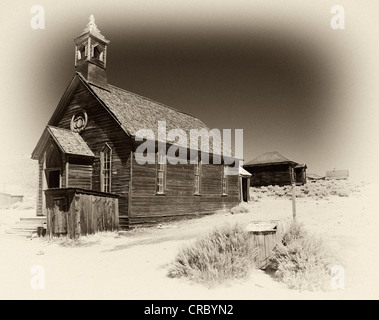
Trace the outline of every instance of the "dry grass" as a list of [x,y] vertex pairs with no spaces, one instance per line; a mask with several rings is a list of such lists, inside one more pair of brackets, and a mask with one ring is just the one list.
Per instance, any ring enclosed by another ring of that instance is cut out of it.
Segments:
[[66,236],[54,237],[50,240],[47,236],[43,239],[50,244],[54,245],[55,244],[62,247],[70,248],[74,248],[89,247],[100,244],[103,241],[108,238],[115,238],[117,234],[114,232],[103,232],[91,235],[83,236],[77,239],[71,239]]
[[228,224],[215,229],[209,234],[198,239],[191,245],[185,247],[178,253],[174,262],[170,265],[168,275],[174,278],[185,278],[203,284],[208,287],[213,287],[219,284],[227,282],[232,279],[236,279],[247,278],[251,270],[255,265],[254,261],[256,252],[252,239],[245,230],[245,226],[241,224],[230,225]]
[[294,222],[290,224],[289,229],[285,232],[281,243],[274,250],[270,268],[275,271],[275,276],[281,281],[287,284],[289,288],[301,290],[309,290],[313,291],[320,290],[329,290],[331,277],[330,272],[332,266],[337,264],[337,260],[334,252],[321,237],[308,233],[301,224]]
[[[318,200],[323,199],[327,199],[333,196],[348,197],[355,193],[359,193],[362,186],[360,185],[353,184],[347,181],[339,181],[335,180],[323,181],[322,180],[312,183],[309,182],[302,186],[296,186],[296,197],[301,198],[310,198]],[[274,186],[270,185],[266,187],[250,187],[250,201],[255,202],[265,198],[290,198],[292,195],[292,186]]]
[[249,212],[249,207],[246,203],[242,203],[232,208],[231,211],[232,214],[247,213]]

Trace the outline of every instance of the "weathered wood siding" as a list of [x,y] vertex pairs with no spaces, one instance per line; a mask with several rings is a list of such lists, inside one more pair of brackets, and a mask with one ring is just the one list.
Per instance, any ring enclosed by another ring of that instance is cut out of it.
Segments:
[[[222,196],[222,179],[223,165],[203,165],[201,173],[201,189],[200,196],[194,195],[194,165],[188,164],[167,165],[166,195],[156,195],[157,164],[140,166],[133,158],[133,165],[131,165],[131,155],[133,151],[133,140],[121,128],[117,122],[93,96],[83,84],[79,84],[71,100],[55,123],[50,124],[62,128],[69,129],[72,116],[84,109],[88,116],[88,122],[86,127],[80,134],[95,156],[91,163],[76,159],[62,159],[62,187],[77,187],[101,192],[100,175],[100,154],[106,143],[112,149],[111,166],[111,192],[118,195],[120,225],[125,226],[136,223],[155,222],[166,217],[194,216],[204,214],[210,214],[220,210],[228,209],[239,203],[239,196],[238,176],[228,176],[228,192],[227,196]],[[67,173],[65,162],[69,161]]]
[[46,191],[47,232],[50,237],[62,235],[66,235],[70,238],[77,238],[83,235],[93,234],[98,232],[118,230],[119,224],[118,199],[112,195],[108,194],[92,192],[88,190],[83,190],[75,188],[64,188]]
[[[88,122],[86,127],[81,133],[81,135],[95,155],[92,174],[91,189],[101,192],[100,179],[100,153],[106,142],[112,149],[111,192],[120,196],[119,201],[120,216],[128,216],[128,198],[130,174],[130,162],[129,158],[132,146],[132,140],[120,127],[116,121],[93,96],[83,84],[80,84],[76,90],[69,105],[68,105],[57,123],[53,124],[59,127],[70,129],[70,123],[73,115],[77,113],[79,110],[84,109],[88,116]],[[75,177],[74,181],[80,185],[90,184],[87,176],[83,181],[79,181]],[[73,173],[69,173],[69,178],[71,181]],[[74,169],[78,174],[78,166]],[[73,185],[70,180],[68,186]],[[71,162],[68,168],[72,168]]]
[[[41,216],[46,215],[46,211],[43,202],[44,193],[44,189],[47,189],[47,185],[43,185],[43,181],[47,181],[45,177],[44,164],[44,159],[42,156],[38,161],[38,183],[37,202],[36,206],[37,216]],[[60,179],[61,187],[67,187],[66,180],[66,168],[65,164],[67,160],[66,155],[59,151],[60,161],[60,167],[59,165],[60,173]],[[50,137],[46,142],[46,150],[51,150],[50,145],[54,145],[58,148],[53,140]]]
[[37,212],[37,216],[41,216],[44,215],[42,205],[43,190],[42,189],[42,175],[44,174],[43,171],[43,164],[40,158],[38,165],[38,186],[37,201],[36,210]]
[[277,185],[281,186],[286,185],[291,185],[290,169],[289,165],[272,165],[270,166],[262,166],[248,167],[244,167],[248,172],[252,174],[250,182],[252,187],[260,186]]
[[86,189],[92,189],[92,176],[93,172],[92,165],[86,164],[69,163],[68,166],[68,183],[66,186],[72,187],[76,187]]
[[305,168],[301,168],[299,169],[295,169],[296,177],[296,183],[297,185],[301,185],[306,184],[307,179],[306,178],[306,170]]
[[238,184],[238,176],[228,176],[228,195],[222,196],[222,174],[223,166],[210,164],[208,165],[202,165],[201,174],[201,182],[200,195],[194,195],[194,165],[190,164],[167,164],[166,183],[165,195],[156,194],[157,164],[147,164],[141,165],[136,162],[135,157],[133,157],[132,172],[132,196],[130,214],[130,224],[156,222],[166,218],[170,218],[210,214],[220,210],[226,210],[238,204],[239,195]]

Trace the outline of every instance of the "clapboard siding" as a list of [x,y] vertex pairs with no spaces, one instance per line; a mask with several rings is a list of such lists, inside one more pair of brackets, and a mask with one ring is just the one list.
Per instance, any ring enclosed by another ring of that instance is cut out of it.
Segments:
[[246,170],[252,174],[251,179],[251,186],[260,186],[277,185],[281,186],[286,185],[290,185],[291,183],[290,169],[290,165],[277,165],[265,166],[249,167],[245,167]]
[[[62,154],[62,164],[61,175],[62,187],[78,188],[96,191],[101,191],[101,181],[100,154],[106,144],[111,148],[111,193],[118,195],[119,217],[120,226],[124,227],[138,223],[149,223],[168,218],[193,217],[228,209],[239,203],[239,197],[238,176],[228,176],[228,195],[222,195],[222,182],[223,166],[210,164],[202,165],[200,195],[194,195],[194,164],[167,164],[166,186],[165,195],[156,195],[157,164],[151,164],[139,165],[135,160],[133,152],[138,144],[133,141],[124,131],[113,117],[81,82],[59,115],[55,115],[50,125],[70,130],[71,120],[76,113],[84,109],[88,116],[88,122],[85,128],[80,134],[95,157],[84,157]],[[38,208],[42,208],[42,163],[40,169]]]
[[238,176],[228,176],[228,196],[222,196],[222,178],[223,166],[210,164],[208,165],[202,165],[201,176],[201,191],[200,196],[194,194],[194,165],[190,164],[179,164],[173,165],[169,163],[167,165],[165,195],[156,195],[157,164],[147,164],[141,165],[137,163],[133,156],[132,175],[132,190],[131,211],[129,216],[130,224],[155,222],[165,218],[177,218],[187,216],[194,216],[213,213],[217,211],[229,209],[237,204],[239,192],[238,187]]
[[42,186],[43,165],[41,158],[38,163],[38,185],[37,204],[37,216],[42,216],[43,214],[43,208],[42,199],[43,195]]
[[69,163],[68,178],[68,186],[70,187],[74,187],[86,189],[92,189],[92,167],[91,165],[81,164]]
[[[112,148],[111,171],[111,192],[120,196],[119,201],[119,214],[124,216],[128,214],[128,198],[130,174],[130,163],[129,159],[132,148],[132,142],[130,137],[122,130],[117,122],[93,96],[83,84],[79,84],[70,102],[59,119],[53,125],[63,128],[70,129],[70,123],[73,116],[80,110],[84,109],[88,116],[88,122],[86,128],[80,133],[83,139],[95,155],[92,166],[91,190],[101,191],[100,180],[100,153],[106,143]],[[75,183],[84,184],[89,183],[88,176],[80,181],[76,178],[74,179]],[[78,173],[77,167],[73,173],[69,173],[69,177]],[[71,162],[69,168],[73,168]],[[72,186],[70,181],[69,186]]]

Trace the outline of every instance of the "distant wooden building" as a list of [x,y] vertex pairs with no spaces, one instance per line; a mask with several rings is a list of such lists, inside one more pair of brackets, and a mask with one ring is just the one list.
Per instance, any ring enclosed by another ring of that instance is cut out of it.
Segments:
[[2,192],[0,192],[0,208],[8,207],[10,204],[10,194]]
[[307,173],[306,177],[308,181],[313,182],[315,182],[321,180],[325,180],[325,176],[321,176],[317,174],[313,173]]
[[[136,150],[143,141],[137,141],[136,137],[140,129],[151,129],[157,138],[158,121],[166,121],[167,131],[178,128],[183,130],[188,136],[191,129],[209,129],[202,121],[195,117],[175,109],[111,85],[108,83],[106,73],[108,40],[100,33],[92,17],[84,32],[76,38],[75,61],[76,73],[63,95],[32,154],[32,158],[39,162],[39,179],[37,215],[45,215],[51,212],[51,219],[60,212],[72,212],[78,214],[77,222],[88,224],[88,219],[83,222],[88,212],[99,212],[99,207],[84,213],[80,204],[86,202],[91,208],[91,200],[107,203],[118,203],[118,223],[109,222],[110,228],[127,226],[143,223],[153,223],[164,219],[209,214],[230,208],[238,204],[240,196],[239,175],[227,175],[223,158],[221,164],[204,164],[199,161],[195,164],[148,164],[141,165],[136,160]],[[92,219],[89,230],[99,230],[99,221],[107,220],[106,215]],[[199,149],[194,149],[187,144],[185,153],[188,160],[191,151],[200,153]],[[68,222],[61,221],[57,230],[65,230],[63,225]],[[209,153],[211,160],[214,155],[211,144]],[[73,234],[81,231],[74,228]],[[154,146],[157,147],[158,141],[154,140]],[[62,190],[51,192],[46,189]],[[169,141],[167,148],[174,143]],[[88,229],[81,229],[82,233]]]
[[325,178],[325,180],[347,180],[349,176],[349,171],[347,170],[335,170],[335,169],[332,171],[326,171]]
[[23,200],[24,195],[13,195],[8,193],[2,192],[0,192],[0,207],[5,208],[9,207],[10,206],[15,203],[24,201]]
[[297,185],[302,185],[306,183],[306,172],[307,166],[304,164],[300,164],[289,159],[275,150],[274,152],[268,152],[246,163],[244,167],[251,175],[251,186],[257,187],[257,186],[280,185],[278,186],[290,185],[294,178]]

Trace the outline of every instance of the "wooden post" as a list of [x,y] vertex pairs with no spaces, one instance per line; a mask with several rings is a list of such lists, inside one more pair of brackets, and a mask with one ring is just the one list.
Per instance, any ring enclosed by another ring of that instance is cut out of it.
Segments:
[[42,192],[41,207],[42,205],[41,213],[43,216],[46,215],[46,196],[44,190],[48,188],[46,176],[46,151],[45,151],[43,156],[42,169],[42,179],[41,194]]
[[132,196],[133,178],[133,158],[134,154],[132,150],[130,153],[130,177],[129,182],[128,199],[128,215],[129,219],[131,217],[132,209]]
[[296,220],[296,192],[295,188],[296,186],[296,182],[294,168],[292,167],[290,167],[291,180],[292,190],[292,206],[293,220]]
[[46,208],[47,227],[47,232],[49,236],[49,240],[53,239],[52,238],[53,232],[52,233],[52,228],[51,211],[52,210],[51,208],[49,199],[47,199],[49,202],[49,207]]
[[240,198],[239,201],[240,199],[240,203],[243,203],[243,183],[242,178],[243,180],[242,176],[239,176],[238,181],[240,191],[239,189]]
[[81,203],[84,201],[81,201],[81,196],[78,194],[74,193],[74,203],[75,209],[74,207],[75,219],[75,231],[74,238],[77,239],[81,236],[81,222],[80,211]]

